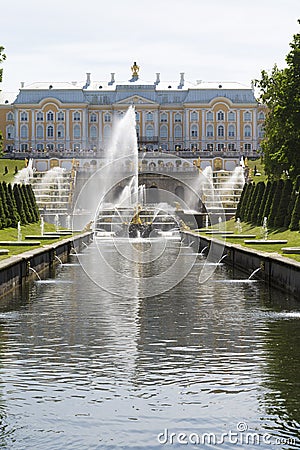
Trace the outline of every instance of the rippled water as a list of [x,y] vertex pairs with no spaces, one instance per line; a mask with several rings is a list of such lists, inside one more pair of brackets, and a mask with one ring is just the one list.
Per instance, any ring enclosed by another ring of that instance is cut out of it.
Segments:
[[[300,325],[300,304],[281,292],[270,290],[260,282],[227,282],[233,279],[246,279],[247,275],[230,271],[222,264],[207,283],[199,284],[198,277],[203,259],[196,255],[196,262],[190,274],[170,290],[157,296],[142,298],[139,289],[139,277],[155,274],[153,281],[155,285],[158,268],[163,271],[172,258],[174,247],[166,248],[157,265],[134,263],[134,277],[125,282],[117,270],[130,271],[113,248],[107,246],[106,256],[116,272],[110,275],[109,286],[115,286],[124,291],[124,296],[115,296],[102,289],[89,278],[77,262],[81,257],[71,256],[68,265],[57,268],[56,281],[34,283],[2,300],[0,307],[0,412],[1,416],[0,447],[13,450],[30,449],[100,449],[215,448],[266,448],[299,449],[300,395],[299,381]],[[85,257],[101,276],[103,268],[92,249],[86,249]]]

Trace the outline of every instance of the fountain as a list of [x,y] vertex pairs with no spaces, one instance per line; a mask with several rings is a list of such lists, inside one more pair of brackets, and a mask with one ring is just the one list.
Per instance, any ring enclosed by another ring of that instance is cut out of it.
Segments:
[[268,238],[268,234],[267,221],[267,217],[264,217],[263,221],[262,230],[262,238],[265,242]]
[[20,170],[14,177],[14,183],[20,183],[27,184],[32,181],[33,175],[33,160],[31,159],[28,160],[27,166]]
[[30,266],[29,264],[28,269],[28,270],[33,272],[36,276],[39,281],[41,281],[41,279],[39,275],[35,269],[31,267]]
[[242,227],[240,218],[237,218],[235,226],[235,228],[238,234],[241,234],[242,232]]
[[59,220],[59,215],[57,214],[55,214],[54,221],[55,229],[57,233],[59,230],[60,223]]
[[44,234],[44,220],[43,216],[41,216],[40,223],[41,236],[45,235]]
[[21,225],[20,221],[18,221],[17,226],[17,239],[18,241],[22,241],[22,236]]

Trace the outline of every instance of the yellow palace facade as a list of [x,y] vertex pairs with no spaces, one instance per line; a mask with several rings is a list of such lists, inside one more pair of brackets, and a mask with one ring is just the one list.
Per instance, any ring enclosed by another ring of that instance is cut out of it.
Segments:
[[136,114],[136,128],[139,148],[144,150],[220,152],[224,155],[238,153],[255,156],[259,150],[264,128],[265,108],[257,102],[252,88],[237,83],[205,82],[199,80],[194,83],[186,81],[182,72],[176,81],[162,81],[159,73],[150,81],[144,81],[139,76],[139,68],[135,63],[131,68],[131,77],[125,81],[118,81],[113,72],[106,81],[93,81],[90,73],[86,74],[85,82],[58,82],[22,84],[17,95],[10,95],[0,91],[0,126],[3,136],[3,148],[5,152],[74,154],[90,152],[97,154],[109,146],[115,120],[124,114],[130,105],[134,105]]

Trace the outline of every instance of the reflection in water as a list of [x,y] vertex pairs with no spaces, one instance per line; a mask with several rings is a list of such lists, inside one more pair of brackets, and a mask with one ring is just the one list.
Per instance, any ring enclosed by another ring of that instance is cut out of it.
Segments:
[[[114,296],[93,283],[77,263],[76,255],[70,258],[71,265],[58,268],[57,283],[36,283],[2,301],[0,312],[0,374],[2,379],[0,412],[2,419],[0,446],[15,450],[32,448],[49,449],[71,449],[162,448],[156,437],[166,429],[171,433],[213,433],[217,436],[230,431],[236,432],[239,423],[246,423],[248,431],[271,434],[273,439],[296,439],[299,428],[300,391],[297,382],[299,375],[299,305],[282,293],[271,291],[260,283],[221,283],[234,276],[225,266],[219,267],[208,283],[198,284],[199,266],[195,265],[189,275],[169,291],[153,297],[143,297],[143,286],[139,278],[163,272],[175,249],[169,248],[155,264],[136,260],[134,264],[121,262],[112,248],[105,255],[111,266],[132,276],[126,285],[116,274],[107,284],[123,283],[119,288],[124,290],[124,297]],[[299,443],[286,443],[274,448],[299,448]],[[93,261],[94,249],[88,249],[85,257]],[[224,442],[222,448],[233,449],[233,443]],[[251,448],[238,441],[234,448]],[[259,448],[272,448],[269,444],[261,442]],[[182,448],[182,444],[174,443],[171,448]],[[207,444],[197,448],[217,447]],[[234,278],[246,277],[235,273]],[[203,260],[198,256],[197,264]]]

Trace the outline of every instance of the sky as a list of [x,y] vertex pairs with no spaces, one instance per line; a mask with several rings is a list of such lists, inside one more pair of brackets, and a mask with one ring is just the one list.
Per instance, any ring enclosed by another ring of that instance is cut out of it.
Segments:
[[271,70],[275,63],[282,69],[285,65],[285,58],[289,50],[293,35],[300,32],[300,27],[297,21],[300,17],[299,0],[85,0],[25,0],[7,0],[1,6],[0,46],[4,46],[7,58],[1,66],[3,70],[3,81],[0,87],[4,92],[17,92],[22,81],[25,85],[41,81],[84,81],[89,71],[93,81],[109,81],[111,72],[115,73],[116,82],[129,80],[131,76],[130,68],[135,60],[140,67],[140,79],[155,82],[157,72],[163,81],[179,80],[181,71],[185,73],[185,79],[194,83],[198,80],[209,81],[233,81],[248,85],[256,78],[260,78],[261,70]]

